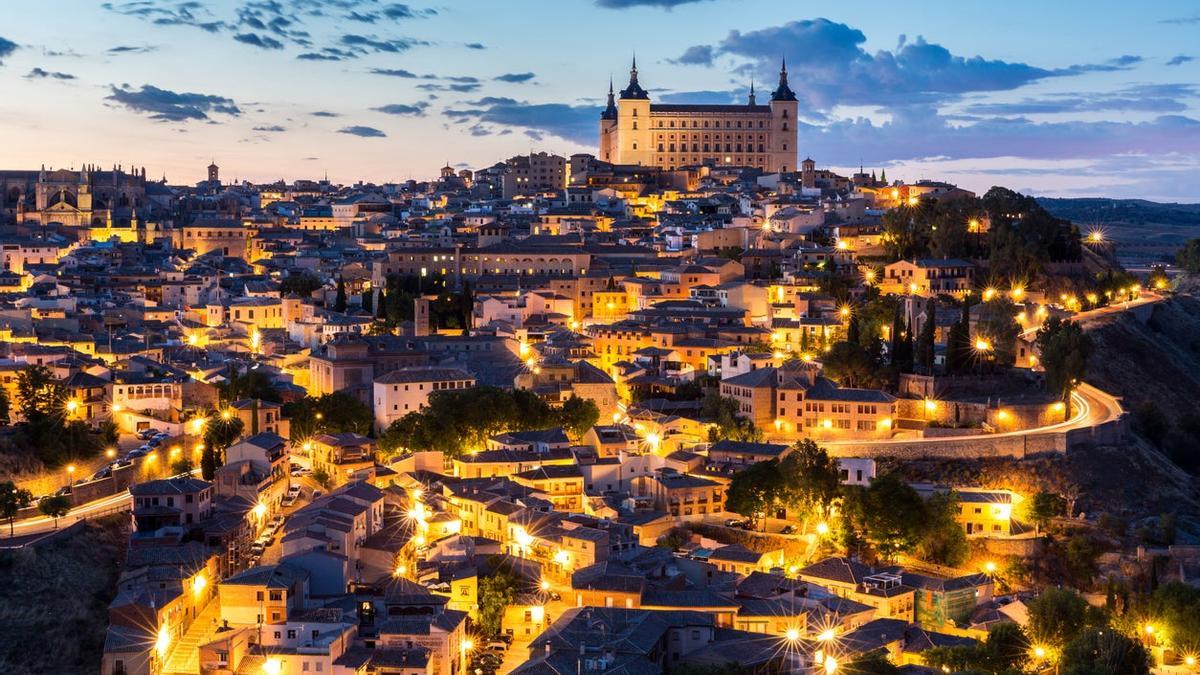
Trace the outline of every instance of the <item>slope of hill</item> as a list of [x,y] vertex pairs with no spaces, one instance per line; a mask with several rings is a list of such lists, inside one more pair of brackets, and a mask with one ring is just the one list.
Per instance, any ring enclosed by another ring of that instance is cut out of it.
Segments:
[[1117,254],[1127,267],[1143,267],[1151,264],[1171,261],[1174,251],[1188,240],[1200,236],[1200,204],[1159,203],[1143,200],[1118,200],[1098,198],[1039,198],[1037,202],[1053,215],[1070,220],[1083,230],[1102,229],[1106,238],[1118,244]]
[[117,591],[117,579],[123,559],[129,532],[129,516],[118,515],[86,523],[82,528],[26,549],[0,552],[0,623],[9,639],[0,642],[0,673],[99,673],[107,623],[107,607]]

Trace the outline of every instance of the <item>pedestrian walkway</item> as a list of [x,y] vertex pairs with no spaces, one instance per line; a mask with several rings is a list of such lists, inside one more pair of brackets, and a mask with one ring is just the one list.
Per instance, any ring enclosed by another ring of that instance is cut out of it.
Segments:
[[213,598],[204,608],[181,638],[175,643],[163,669],[163,675],[199,675],[200,669],[198,647],[207,643],[220,616],[219,599]]

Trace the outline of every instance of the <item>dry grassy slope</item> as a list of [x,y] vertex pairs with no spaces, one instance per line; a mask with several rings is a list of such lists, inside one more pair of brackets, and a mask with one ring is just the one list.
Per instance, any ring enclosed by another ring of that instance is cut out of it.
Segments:
[[[880,470],[894,468],[910,479],[968,486],[1011,487],[1025,493],[1054,488],[1060,476],[1079,487],[1078,510],[1093,516],[1106,511],[1134,520],[1173,511],[1181,516],[1181,529],[1200,529],[1200,483],[1140,437],[1118,447],[1099,447],[1076,451],[1064,457],[1037,457],[1024,460],[1004,459],[949,461],[885,462]],[[1200,413],[1200,301],[1194,296],[1177,296],[1154,307],[1153,319],[1144,324],[1128,316],[1109,317],[1088,326],[1096,345],[1087,381],[1122,398],[1130,410],[1142,401],[1153,400],[1173,419],[1187,413]]]
[[1200,413],[1200,299],[1189,295],[1179,295],[1155,305],[1151,318],[1144,324],[1126,317],[1108,318],[1087,325],[1097,349],[1089,364],[1088,382],[1123,398],[1129,410],[1143,402],[1152,401],[1173,419],[1189,413]]
[[0,633],[6,637],[0,644],[0,673],[41,673],[70,674],[99,672],[107,619],[107,606],[116,593],[116,582],[129,534],[127,516],[114,516],[85,524],[84,528],[38,546],[22,550],[0,551]]

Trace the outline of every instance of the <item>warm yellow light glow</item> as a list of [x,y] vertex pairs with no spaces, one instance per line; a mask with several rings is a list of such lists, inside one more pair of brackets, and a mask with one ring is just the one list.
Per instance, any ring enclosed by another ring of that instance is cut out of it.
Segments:
[[891,191],[891,195],[892,199],[898,199],[900,195],[900,193],[898,189],[892,189]]
[[817,534],[824,536],[828,534],[830,530],[829,526],[826,522],[822,521],[817,524],[816,529]]
[[71,400],[66,403],[66,408],[68,412],[73,413],[77,410],[79,406],[79,401]]
[[936,411],[937,407],[936,401],[930,399],[926,399],[924,403],[924,408],[925,406],[926,411],[931,412]]
[[910,294],[915,294],[918,292],[919,288],[916,283],[911,283],[907,286]]
[[542,591],[548,591],[551,587],[551,583],[547,580],[543,579],[540,583],[540,587]]
[[771,334],[772,341],[779,342],[784,341],[786,335],[781,331],[776,331]]
[[874,270],[867,270],[864,274],[865,281],[869,284],[875,282],[876,274]]
[[260,520],[264,517],[267,512],[267,505],[263,502],[258,502],[254,507],[253,512],[256,518]]
[[461,647],[464,652],[471,651],[474,647],[473,640],[467,639],[461,643]]
[[534,539],[524,528],[517,528],[515,532],[514,537],[518,545],[523,548],[528,548],[533,543]]
[[187,336],[187,341],[189,345],[193,346],[197,345],[199,340],[197,334],[191,334]]
[[989,574],[993,574],[997,571],[997,566],[995,562],[991,561],[987,561],[985,564],[985,571]]
[[146,461],[152,462],[156,460],[157,460],[158,457],[157,452],[152,452],[147,455],[146,456]]
[[835,633],[832,627],[824,630],[818,635],[818,639],[823,642],[829,642],[835,638]]
[[123,406],[120,404],[113,404],[111,408],[113,412],[120,412],[123,410]]
[[113,448],[108,448],[105,452],[107,459],[111,459],[115,458],[116,454],[116,450]]
[[1168,284],[1165,279],[1160,278],[1155,281],[1154,285],[1155,289],[1159,290],[1163,290],[1167,288]]
[[830,675],[836,672],[838,668],[838,663],[836,659],[832,656],[826,656],[824,662],[825,672]]
[[307,453],[311,451],[312,449],[312,443],[307,441],[302,444],[302,450]]
[[851,308],[848,306],[844,306],[840,308],[839,312],[842,318],[844,319],[848,318],[851,314]]
[[414,544],[418,546],[425,546],[427,539],[423,534],[417,534],[413,539]]
[[1065,410],[1065,403],[1060,401],[1053,404],[1052,409],[1056,412],[1061,412]]
[[1009,417],[1009,413],[1005,410],[999,410],[997,414],[998,420],[1003,421],[1007,420]]
[[1153,635],[1157,629],[1152,624],[1145,624],[1144,630],[1147,635]]
[[1044,659],[1046,655],[1046,651],[1044,647],[1040,646],[1035,646],[1033,650],[1034,656],[1038,659]]
[[262,667],[264,675],[281,675],[282,671],[282,661],[276,657],[272,657],[265,660]]
[[1021,286],[1017,285],[1012,288],[1011,293],[1011,297],[1015,300],[1019,300],[1025,295],[1025,289]]
[[73,474],[76,470],[76,466],[73,464],[68,464],[66,468],[67,473],[69,474]]
[[991,349],[991,345],[989,341],[983,338],[977,338],[975,342],[975,349],[982,352],[984,351],[988,351]]
[[398,564],[394,571],[393,576],[398,578],[403,576],[407,574],[407,566],[404,564]]
[[996,296],[997,292],[995,288],[988,287],[984,289],[982,297],[985,302],[990,301]]
[[840,250],[849,250],[849,243],[843,240],[838,240],[836,244],[836,248]]
[[775,350],[773,353],[773,358],[779,360],[777,359],[782,359],[785,357],[785,353],[783,351],[779,350]]
[[170,646],[171,638],[167,624],[163,624],[158,629],[155,642],[155,650],[160,658],[165,657]]
[[893,422],[891,418],[884,418],[878,422],[881,429],[889,429],[893,426]]
[[1096,230],[1091,232],[1087,236],[1088,242],[1096,244],[1103,243],[1104,237],[1101,231]]
[[531,617],[534,623],[540,623],[545,619],[545,614],[544,607],[540,606],[532,606],[531,609]]
[[824,419],[821,423],[823,429],[831,429],[833,425],[832,420],[828,419]]
[[221,413],[221,419],[224,421],[228,421],[232,418],[232,413],[228,410],[223,410]]
[[570,559],[570,554],[565,550],[560,549],[555,553],[554,558],[555,562],[560,565],[565,566],[569,563]]
[[207,585],[207,578],[202,574],[198,574],[193,581],[193,592],[198,595],[203,592]]
[[192,426],[192,430],[193,434],[200,434],[203,430],[206,420],[203,418],[196,418],[191,421]]
[[1192,667],[1196,665],[1197,660],[1195,656],[1189,655],[1184,658],[1185,663],[1188,667]]
[[657,449],[661,441],[659,434],[651,432],[652,433],[647,434],[645,438],[647,444],[653,449]]
[[798,641],[800,637],[800,633],[798,629],[793,627],[786,630],[785,636],[788,641],[793,642]]
[[909,197],[908,202],[908,206],[913,206],[918,205],[919,201],[917,197],[913,196],[914,197]]

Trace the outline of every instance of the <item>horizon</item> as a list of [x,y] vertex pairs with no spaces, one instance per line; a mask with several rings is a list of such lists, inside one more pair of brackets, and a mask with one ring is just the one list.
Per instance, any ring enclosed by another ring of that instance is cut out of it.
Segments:
[[[595,152],[599,117],[610,76],[619,89],[628,78],[629,58],[637,52],[640,78],[655,102],[744,102],[750,83],[767,92],[784,56],[800,102],[799,154],[841,173],[886,169],[889,179],[944,180],[981,193],[994,184],[1038,196],[1134,198],[1180,203],[1200,202],[1191,178],[1200,167],[1200,117],[1195,38],[1200,16],[1186,1],[1157,3],[1152,12],[1108,1],[1101,12],[1023,2],[1001,7],[957,7],[951,2],[931,2],[921,15],[894,16],[879,1],[813,14],[761,0],[739,3],[732,21],[730,0],[586,0],[548,8],[528,0],[501,6],[411,5],[370,0],[212,3],[145,0],[137,2],[69,2],[53,23],[32,12],[12,12],[0,35],[0,85],[12,94],[0,108],[7,169],[78,168],[82,163],[144,165],[150,177],[188,185],[204,179],[204,166],[215,160],[224,176],[258,183],[325,175],[338,184],[399,182],[430,177],[444,163],[475,170],[524,152]],[[580,40],[580,26],[602,26],[608,39]]]

